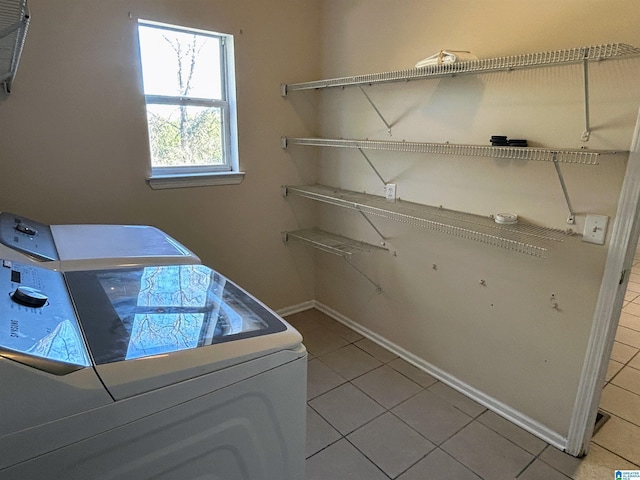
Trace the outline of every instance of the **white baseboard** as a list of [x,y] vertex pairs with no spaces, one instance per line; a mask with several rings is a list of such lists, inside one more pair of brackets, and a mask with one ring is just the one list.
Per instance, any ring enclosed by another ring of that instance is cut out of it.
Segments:
[[329,307],[315,300],[312,300],[299,305],[283,309],[288,314],[297,313],[311,308],[315,308],[374,342],[390,351],[411,364],[422,370],[475,401],[560,450],[565,451],[567,444],[567,438],[550,429],[520,412],[471,386],[415,355],[376,333],[359,324]]
[[300,304],[287,307],[280,309],[276,311],[277,314],[283,317],[311,309],[316,307],[317,302],[314,300],[309,300],[311,301],[304,302]]

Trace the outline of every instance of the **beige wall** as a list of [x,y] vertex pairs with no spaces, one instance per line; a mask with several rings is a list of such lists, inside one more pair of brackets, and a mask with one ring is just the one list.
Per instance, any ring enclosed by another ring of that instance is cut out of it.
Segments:
[[[392,252],[358,259],[356,265],[381,284],[384,293],[377,295],[369,283],[342,260],[280,243],[281,230],[314,225],[370,242],[380,241],[372,230],[357,214],[280,197],[280,185],[320,182],[381,195],[382,185],[356,152],[298,148],[282,151],[279,136],[317,135],[387,139],[386,130],[357,89],[297,93],[285,99],[279,96],[280,83],[411,67],[418,60],[443,48],[469,49],[482,58],[613,42],[640,45],[636,0],[518,0],[318,0],[168,1],[31,0],[32,22],[12,95],[0,100],[0,208],[51,223],[136,223],[157,225],[188,245],[208,264],[233,278],[276,309],[315,298],[461,383],[558,434],[566,437],[607,248],[584,244],[578,235],[551,249],[547,259],[537,259],[375,218]],[[149,169],[141,82],[136,53],[135,21],[137,17],[235,34],[241,167],[248,174],[242,185],[152,191],[144,181]],[[582,83],[580,66],[450,78],[374,87],[368,91],[393,126],[391,139],[485,144],[492,133],[528,138],[534,146],[582,147]],[[566,206],[552,165],[470,158],[378,153],[370,156],[385,178],[397,182],[400,198],[482,214],[512,210],[533,223],[565,229]],[[628,149],[640,98],[640,60],[609,61],[591,67],[592,148]],[[627,156],[607,154],[598,167],[562,166],[581,230],[586,212],[614,216]],[[550,294],[556,295],[559,309],[550,308]]]
[[[342,260],[317,253],[316,299],[413,356],[416,361],[443,373],[489,402],[553,438],[566,438],[596,304],[607,248],[584,243],[576,235],[551,248],[546,259],[535,258],[373,217],[392,253],[377,253],[353,262],[383,287],[380,296],[369,283]],[[580,65],[448,78],[367,87],[368,93],[392,127],[392,137],[357,87],[295,94],[321,101],[320,135],[332,137],[463,143],[486,145],[493,134],[529,139],[531,146],[628,150],[640,101],[640,58],[590,65],[592,139],[587,144],[580,141],[584,127],[582,69]],[[322,78],[410,68],[421,59],[444,48],[468,50],[483,58],[618,42],[640,45],[640,31],[632,22],[637,16],[636,1],[522,1],[328,0],[323,3]],[[402,199],[485,215],[508,210],[535,224],[558,229],[572,228],[581,233],[586,213],[614,216],[628,155],[604,155],[598,166],[561,166],[577,217],[576,226],[566,225],[567,207],[552,163],[373,152],[368,155],[386,180],[396,182]],[[356,150],[324,149],[319,152],[319,181],[328,185],[382,195],[382,184]],[[328,230],[375,244],[381,239],[357,213],[327,206],[318,208],[319,224]],[[292,155],[305,155],[310,148],[297,147]],[[558,309],[552,308],[551,295],[558,300]]]
[[[15,212],[47,223],[127,223],[152,224],[166,231],[194,250],[205,262],[240,283],[275,308],[306,301],[313,296],[313,264],[309,258],[296,258],[281,242],[280,231],[298,224],[309,212],[292,210],[280,196],[280,184],[307,181],[315,176],[314,165],[303,157],[293,163],[280,149],[279,136],[287,130],[303,134],[315,124],[305,104],[295,108],[280,97],[280,83],[286,79],[300,80],[318,76],[318,4],[317,0],[235,1],[213,0],[111,0],[29,0],[32,19],[12,95],[0,99],[0,210]],[[144,181],[149,171],[145,112],[137,53],[136,18],[147,19],[234,34],[236,51],[240,164],[247,175],[242,185],[153,191]]]

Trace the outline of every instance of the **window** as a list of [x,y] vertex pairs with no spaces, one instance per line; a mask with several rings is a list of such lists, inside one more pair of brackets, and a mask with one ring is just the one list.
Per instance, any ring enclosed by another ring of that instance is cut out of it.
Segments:
[[229,35],[139,20],[138,29],[151,159],[151,176],[149,180],[152,188],[167,188],[202,185],[240,183],[243,174],[238,171],[237,138],[235,103],[235,84],[233,54],[233,37]]

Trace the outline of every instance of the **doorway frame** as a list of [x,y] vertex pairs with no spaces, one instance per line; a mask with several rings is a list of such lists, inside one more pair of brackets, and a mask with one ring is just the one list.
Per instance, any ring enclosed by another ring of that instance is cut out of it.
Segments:
[[616,333],[640,233],[640,111],[639,111],[630,150],[627,166],[619,199],[616,217],[613,227],[602,280],[592,324],[590,335],[573,411],[570,423],[565,451],[570,455],[581,457],[587,454],[593,434],[600,401],[605,382],[605,378],[615,339]]

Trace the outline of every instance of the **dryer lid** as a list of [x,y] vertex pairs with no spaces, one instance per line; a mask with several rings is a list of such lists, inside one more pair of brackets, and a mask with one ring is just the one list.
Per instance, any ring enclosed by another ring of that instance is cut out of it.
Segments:
[[86,270],[122,266],[127,266],[167,264],[200,264],[200,259],[184,246],[164,232],[152,226],[140,225],[103,225],[79,224],[77,225],[51,225],[51,232],[63,266],[63,270]]

